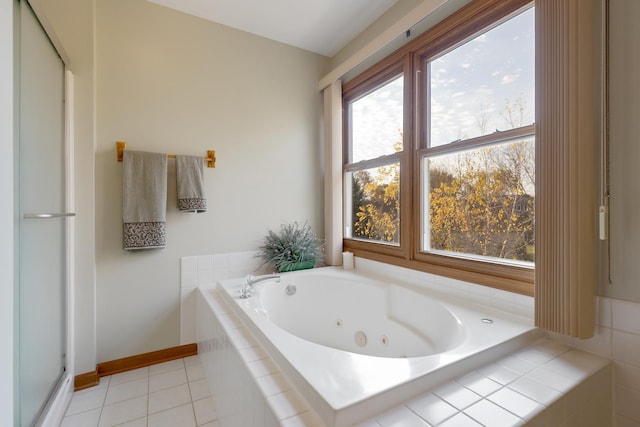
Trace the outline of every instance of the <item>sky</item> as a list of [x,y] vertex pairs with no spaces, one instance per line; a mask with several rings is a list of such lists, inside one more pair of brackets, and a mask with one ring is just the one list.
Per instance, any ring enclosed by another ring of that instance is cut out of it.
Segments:
[[[426,77],[431,93],[428,112],[431,116],[429,138],[431,147],[514,127],[505,118],[505,109],[509,103],[515,107],[515,127],[534,123],[534,71],[535,61],[534,16],[533,9],[529,9],[508,21],[432,60]],[[350,105],[353,121],[353,162],[394,153],[393,144],[399,140],[402,127],[403,81],[401,76]],[[524,107],[520,118],[520,106]]]
[[[432,61],[430,66],[431,98],[430,108],[431,118],[430,146],[438,146],[460,139],[465,139],[534,123],[534,86],[535,60],[534,19],[533,8],[525,12],[442,56]],[[517,99],[522,100],[519,104],[525,107],[522,119],[517,112],[514,125],[505,120],[505,109],[508,104],[518,104]]]
[[394,153],[394,143],[401,140],[403,123],[403,96],[404,78],[401,76],[366,96],[352,103],[352,139],[353,155],[352,162],[373,158]]

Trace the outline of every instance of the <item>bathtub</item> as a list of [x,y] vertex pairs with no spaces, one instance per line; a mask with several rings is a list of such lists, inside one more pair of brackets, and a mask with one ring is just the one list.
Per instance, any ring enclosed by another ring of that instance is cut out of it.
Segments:
[[218,287],[225,301],[242,320],[327,426],[343,427],[354,424],[409,400],[429,389],[513,351],[540,337],[540,333],[532,324],[531,320],[483,306],[470,304],[444,295],[435,296],[425,289],[389,280],[367,277],[356,272],[331,267],[282,274],[280,281],[271,280],[258,283],[249,299],[239,299],[243,279],[220,280]]

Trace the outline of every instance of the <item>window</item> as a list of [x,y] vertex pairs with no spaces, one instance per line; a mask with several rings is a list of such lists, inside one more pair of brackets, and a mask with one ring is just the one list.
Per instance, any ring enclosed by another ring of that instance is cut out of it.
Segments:
[[[423,202],[421,211],[423,232],[422,251],[526,262],[533,262],[534,248],[534,221],[533,212],[535,177],[534,112],[534,9],[529,9],[441,55],[423,60],[427,109],[421,122],[426,130],[425,149],[420,151],[422,162]],[[522,215],[522,205],[531,207]]]
[[358,96],[348,103],[347,113],[350,125],[346,140],[348,140],[346,156],[348,162],[345,171],[345,236],[350,238],[387,244],[396,246],[400,245],[400,187],[401,161],[403,149],[403,124],[404,76],[394,75],[372,90]]
[[533,289],[535,173],[534,96],[535,67],[534,12],[529,2],[520,0],[473,2],[364,73],[343,86],[344,140],[345,247],[361,256],[461,279],[531,294]]

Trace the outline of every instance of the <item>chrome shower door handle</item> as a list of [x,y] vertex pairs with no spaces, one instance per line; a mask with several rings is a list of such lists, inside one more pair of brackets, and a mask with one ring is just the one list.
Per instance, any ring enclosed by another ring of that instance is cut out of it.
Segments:
[[72,212],[67,212],[69,213],[27,213],[23,215],[23,219],[44,219],[59,218],[74,217],[76,214]]

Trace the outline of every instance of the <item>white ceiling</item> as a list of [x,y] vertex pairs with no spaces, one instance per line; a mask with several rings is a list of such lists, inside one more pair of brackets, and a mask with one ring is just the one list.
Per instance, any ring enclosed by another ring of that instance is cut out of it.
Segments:
[[331,57],[393,5],[398,0],[214,0],[148,0],[155,3],[231,27],[327,56]]

